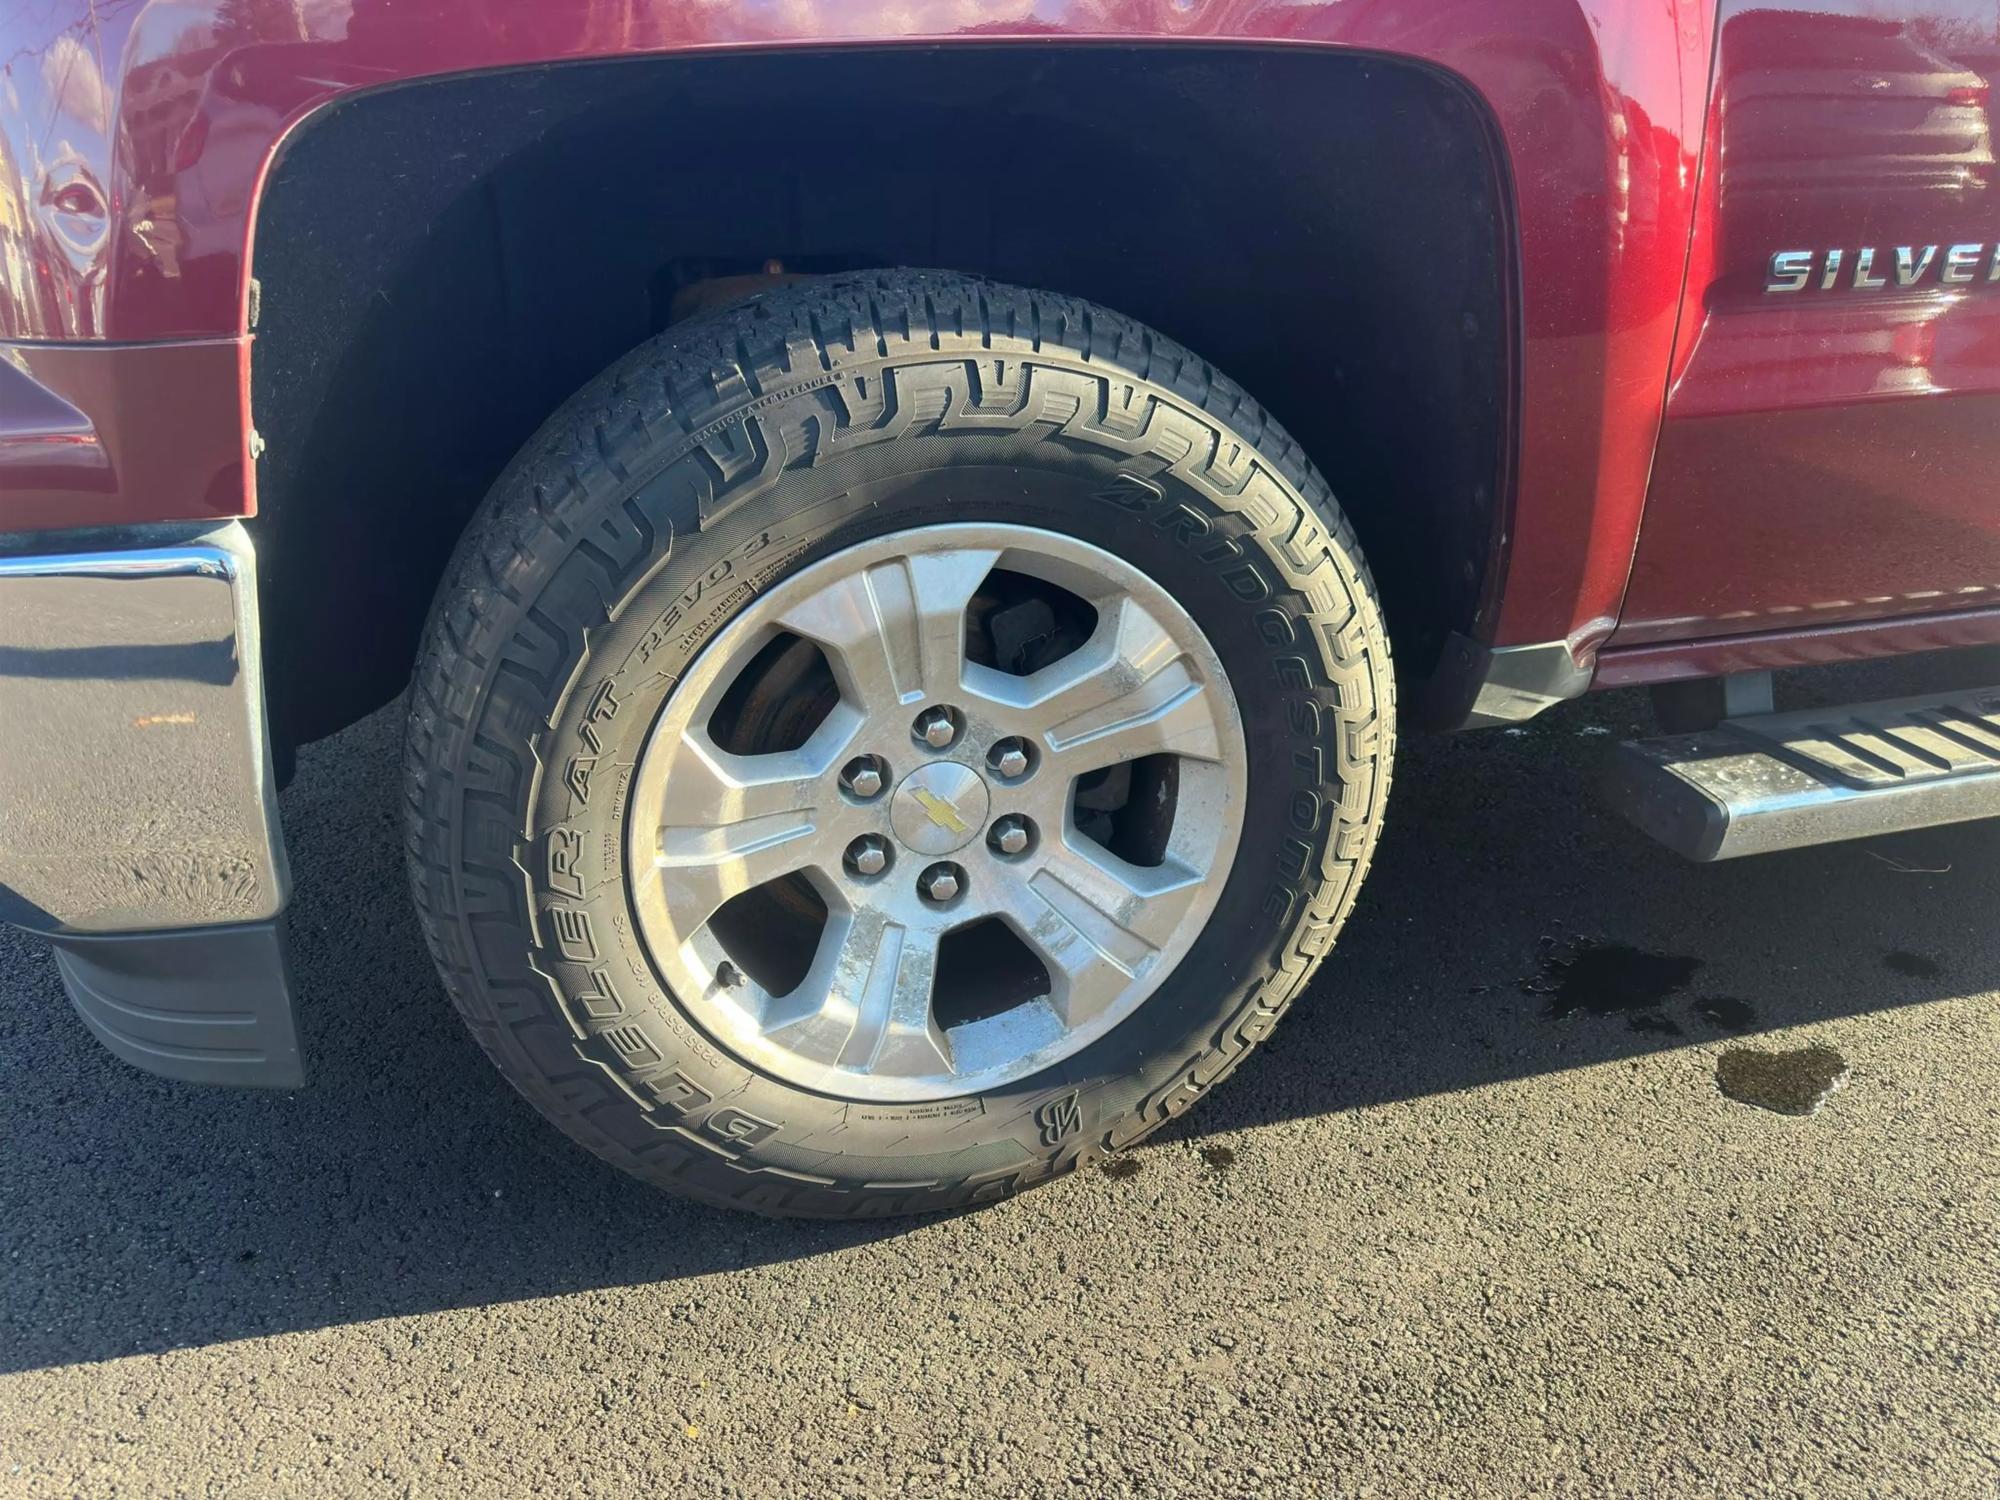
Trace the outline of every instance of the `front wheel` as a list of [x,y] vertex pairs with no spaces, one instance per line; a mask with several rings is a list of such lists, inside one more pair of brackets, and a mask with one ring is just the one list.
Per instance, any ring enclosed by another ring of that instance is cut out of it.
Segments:
[[554,416],[502,478],[464,539],[436,605],[412,693],[408,759],[410,866],[427,937],[453,999],[502,1071],[553,1121],[604,1158],[669,1189],[767,1212],[837,1215],[923,1211],[1009,1194],[1136,1140],[1192,1103],[1267,1032],[1328,948],[1368,863],[1388,783],[1394,721],[1387,649],[1365,565],[1323,483],[1286,435],[1232,384],[1166,339],[1099,307],[956,276],[899,272],[797,285],[670,331],[604,373]]

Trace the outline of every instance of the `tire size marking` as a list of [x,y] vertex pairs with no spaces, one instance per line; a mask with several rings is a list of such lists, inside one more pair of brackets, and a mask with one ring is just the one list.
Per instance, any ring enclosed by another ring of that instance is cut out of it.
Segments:
[[857,1105],[850,1107],[845,1118],[850,1123],[888,1123],[902,1126],[912,1121],[943,1121],[984,1114],[985,1106],[983,1099],[974,1098],[902,1105],[893,1110],[867,1109]]

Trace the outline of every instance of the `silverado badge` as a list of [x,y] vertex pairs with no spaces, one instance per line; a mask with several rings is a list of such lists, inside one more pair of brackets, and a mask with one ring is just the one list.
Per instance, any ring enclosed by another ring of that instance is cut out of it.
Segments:
[[1936,244],[1920,246],[1863,247],[1849,256],[1844,249],[1780,251],[1771,255],[1765,293],[1783,293],[1844,288],[1871,292],[1889,286],[1908,289],[1929,278],[1934,284],[1949,285],[2000,281],[2000,245],[1990,246],[1984,243],[1960,243],[1942,247]]

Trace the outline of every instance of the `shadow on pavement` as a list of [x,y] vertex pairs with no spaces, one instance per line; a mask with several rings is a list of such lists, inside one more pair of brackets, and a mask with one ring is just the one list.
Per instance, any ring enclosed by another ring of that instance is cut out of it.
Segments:
[[[398,820],[397,712],[391,709],[307,752],[283,807],[299,886],[291,920],[310,1085],[294,1095],[247,1094],[176,1085],[133,1072],[98,1050],[70,1013],[44,946],[0,931],[0,1255],[0,1370],[26,1369],[606,1286],[660,1282],[814,1255],[910,1228],[769,1222],[683,1203],[626,1180],[546,1127],[488,1066],[443,999],[404,896]],[[1643,731],[1644,699],[1611,694],[1512,733],[1407,741],[1380,858],[1338,949],[1271,1043],[1175,1132],[1214,1133],[1375,1106],[1820,1020],[2000,986],[1994,911],[2000,835],[1984,824],[1704,868],[1683,865],[1596,807],[1589,779],[1611,736]],[[1620,944],[1685,962],[1664,966],[1688,982],[1641,1010],[1561,1006],[1517,986],[1581,940]]]

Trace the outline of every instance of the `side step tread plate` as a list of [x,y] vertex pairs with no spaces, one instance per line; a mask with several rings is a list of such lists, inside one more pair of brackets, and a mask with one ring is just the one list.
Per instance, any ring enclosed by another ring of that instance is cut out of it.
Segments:
[[2000,815],[2000,688],[1980,688],[1945,695],[1727,719],[1709,731],[1624,742],[1619,746],[1606,780],[1613,805],[1643,829],[1690,858],[1707,861]]

